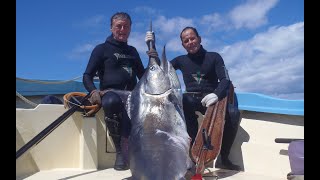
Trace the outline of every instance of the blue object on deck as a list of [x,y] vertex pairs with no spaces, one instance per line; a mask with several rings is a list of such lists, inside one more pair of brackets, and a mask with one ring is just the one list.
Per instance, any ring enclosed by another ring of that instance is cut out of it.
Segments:
[[53,95],[47,95],[41,100],[41,104],[63,104],[63,102],[57,97]]
[[237,93],[238,97],[239,107],[240,110],[246,110],[259,112],[263,112],[279,114],[300,115],[304,116],[304,100],[291,100],[275,98],[261,94],[255,93],[239,93],[241,92]]

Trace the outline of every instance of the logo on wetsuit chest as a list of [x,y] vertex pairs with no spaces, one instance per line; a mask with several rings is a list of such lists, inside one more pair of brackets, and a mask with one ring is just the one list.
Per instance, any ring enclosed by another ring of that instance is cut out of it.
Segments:
[[133,59],[136,57],[124,54],[114,53],[114,56],[118,59],[116,60],[123,59]]
[[205,75],[206,74],[201,74],[199,70],[196,74],[191,74],[192,76],[198,84],[200,84],[202,80],[202,79]]

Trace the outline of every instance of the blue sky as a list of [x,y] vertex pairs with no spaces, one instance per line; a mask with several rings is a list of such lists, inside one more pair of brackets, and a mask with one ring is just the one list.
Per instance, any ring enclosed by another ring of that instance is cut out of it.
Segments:
[[[16,77],[43,80],[69,80],[81,76],[85,69],[92,50],[94,46],[105,41],[106,37],[110,35],[110,18],[115,12],[122,11],[127,12],[131,16],[133,23],[128,43],[136,47],[145,66],[147,65],[148,58],[146,54],[147,47],[144,41],[145,32],[148,30],[151,19],[156,37],[156,43],[159,55],[166,44],[167,59],[171,60],[175,57],[186,53],[181,44],[179,37],[181,30],[186,26],[193,26],[197,28],[202,40],[202,44],[206,50],[219,52],[224,60],[230,77],[234,84],[237,92],[246,92],[259,93],[275,97],[287,99],[304,99],[304,0],[203,0],[199,1],[189,0],[134,0],[109,0],[105,1],[91,0],[81,0],[49,1],[33,0],[29,1],[16,0]],[[181,79],[181,72],[177,73]]]

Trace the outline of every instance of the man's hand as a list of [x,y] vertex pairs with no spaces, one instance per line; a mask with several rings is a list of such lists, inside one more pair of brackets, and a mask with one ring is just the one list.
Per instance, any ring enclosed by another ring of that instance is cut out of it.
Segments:
[[158,58],[158,54],[156,50],[154,49],[152,49],[146,52],[149,57]]
[[[150,49],[146,52],[149,57],[158,58],[158,54],[156,50],[155,49],[155,36],[153,31],[148,31],[146,32],[145,41],[149,48]],[[152,48],[149,47],[149,42],[153,42],[152,44]]]
[[148,31],[146,32],[145,41],[146,43],[149,47],[149,42],[152,41],[154,46],[155,42],[155,36],[153,31]]
[[98,104],[100,107],[101,105],[101,100],[100,91],[96,89],[96,90],[91,91],[89,100],[93,105]]
[[208,107],[214,104],[218,101],[218,98],[216,94],[212,93],[211,93],[207,95],[201,100],[202,105]]

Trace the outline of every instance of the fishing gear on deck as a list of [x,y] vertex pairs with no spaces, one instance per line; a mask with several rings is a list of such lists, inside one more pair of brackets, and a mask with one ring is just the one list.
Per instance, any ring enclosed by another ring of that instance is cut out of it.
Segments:
[[81,106],[74,105],[69,109],[65,112],[48,126],[33,138],[19,149],[16,153],[16,160],[22,155],[33,147],[39,143],[46,137],[61,124],[83,105],[83,102],[87,100],[89,98],[90,94],[91,93],[87,93],[84,97],[82,93],[80,96],[83,96],[79,102],[79,105]]
[[[79,92],[71,92],[69,93],[68,93],[63,96],[64,104],[65,108],[71,108],[72,106],[76,106],[81,107],[76,111],[82,112],[84,117],[89,117],[93,116],[100,110],[101,106],[96,104],[93,105],[88,99],[89,98],[84,99],[84,98],[86,95],[85,93]],[[82,103],[79,102],[83,99]]]

